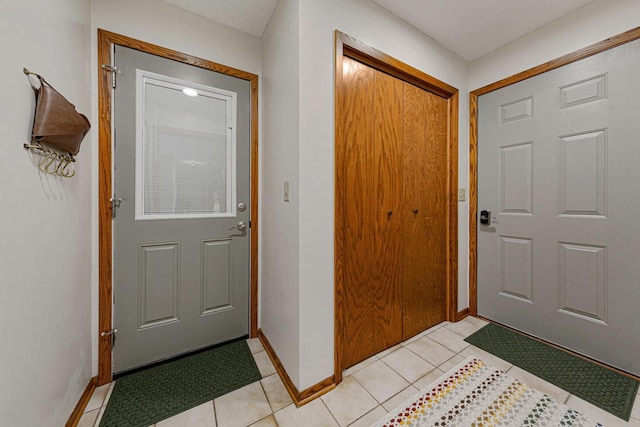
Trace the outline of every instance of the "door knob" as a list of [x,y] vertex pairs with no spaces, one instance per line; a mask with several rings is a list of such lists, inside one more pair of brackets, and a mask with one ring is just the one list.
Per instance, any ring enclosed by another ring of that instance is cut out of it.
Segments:
[[237,225],[230,228],[228,229],[231,230],[236,229],[242,232],[244,232],[247,228],[247,223],[243,221],[239,221]]

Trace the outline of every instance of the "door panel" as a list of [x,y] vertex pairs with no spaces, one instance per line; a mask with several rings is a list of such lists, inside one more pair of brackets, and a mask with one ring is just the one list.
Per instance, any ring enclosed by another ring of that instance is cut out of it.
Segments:
[[344,58],[345,109],[348,113],[344,120],[345,137],[349,142],[346,147],[344,170],[345,184],[348,189],[348,197],[344,202],[346,218],[344,222],[345,230],[345,288],[344,303],[345,337],[343,348],[343,366],[349,366],[401,341],[402,333],[402,301],[401,224],[402,180],[401,158],[403,96],[403,86],[401,81],[349,58]]
[[234,298],[233,285],[235,282],[233,275],[235,262],[234,256],[235,250],[235,240],[229,238],[228,240],[206,241],[202,242],[202,257],[203,261],[202,282],[202,307],[201,314],[210,314],[223,309],[234,307]]
[[374,344],[372,350],[374,354],[400,342],[402,338],[402,241],[402,183],[403,89],[404,82],[374,69],[375,77],[373,112],[371,125],[374,129],[373,152],[373,203],[368,207],[375,215],[374,221],[372,253],[372,286],[374,290],[373,309]]
[[[115,148],[114,167],[114,191],[123,201],[114,221],[114,325],[118,330],[114,354],[114,372],[120,372],[197,349],[247,335],[249,322],[249,231],[228,230],[240,221],[249,222],[250,82],[119,46],[116,46],[115,59],[119,71],[114,97]],[[248,206],[243,212],[235,208],[240,201]]]
[[138,309],[139,329],[157,326],[178,321],[179,317],[178,308],[180,288],[180,282],[179,278],[180,264],[179,259],[180,247],[179,243],[167,244],[140,245],[138,256],[139,267],[138,298]]
[[492,210],[495,219],[490,226],[478,225],[478,311],[481,315],[558,344],[635,374],[640,374],[640,336],[631,330],[640,297],[637,279],[640,275],[640,265],[633,256],[640,241],[636,213],[640,207],[633,184],[640,152],[637,136],[640,132],[640,82],[636,76],[640,64],[640,42],[635,41],[479,97],[478,209]]
[[373,261],[371,249],[373,245],[373,218],[371,206],[375,202],[372,196],[373,190],[373,180],[371,174],[371,168],[373,161],[373,127],[369,126],[374,90],[374,70],[354,60],[344,58],[343,78],[345,90],[345,98],[344,137],[346,141],[343,168],[344,186],[349,189],[348,199],[343,201],[345,218],[343,223],[345,240],[344,265],[344,335],[342,350],[344,367],[348,367],[373,354],[373,317],[372,302],[374,298],[371,265]]
[[427,293],[423,291],[428,273],[426,260],[430,256],[426,242],[426,237],[428,233],[428,200],[423,196],[429,185],[425,162],[428,155],[427,134],[428,130],[426,126],[419,126],[415,123],[422,123],[422,118],[428,117],[429,111],[429,105],[426,93],[411,85],[406,85],[404,93],[406,110],[404,119],[403,184],[404,201],[402,213],[403,219],[403,340],[423,331],[425,309],[429,302]]
[[428,328],[446,319],[446,199],[447,127],[448,101],[404,82],[405,112],[404,116],[403,173],[403,190],[404,198],[402,211],[403,221],[402,242],[403,282],[403,339],[407,339]]
[[[428,295],[424,315],[425,320],[424,329],[442,322],[446,320],[446,288],[447,245],[447,227],[448,197],[456,197],[448,192],[448,159],[449,107],[448,100],[428,92],[422,92],[428,98],[428,116],[424,118],[421,126],[427,126],[427,156],[423,167],[426,171],[428,186],[423,189],[423,197],[427,200],[425,217],[427,230],[426,240],[419,242],[415,241],[415,246],[426,245],[428,255],[425,260],[427,266],[423,292]],[[420,126],[418,120],[413,124]]]

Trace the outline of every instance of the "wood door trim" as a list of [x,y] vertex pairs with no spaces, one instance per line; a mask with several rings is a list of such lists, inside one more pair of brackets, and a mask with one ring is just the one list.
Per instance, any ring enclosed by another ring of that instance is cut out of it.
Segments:
[[478,201],[478,100],[480,96],[553,70],[614,48],[627,43],[640,39],[640,27],[635,28],[611,37],[537,66],[508,77],[475,90],[470,93],[470,137],[469,158],[470,162],[469,185],[469,311],[471,316],[477,316],[477,297],[478,293],[477,282],[477,223]]
[[464,319],[470,315],[469,310],[469,308],[465,308],[457,313],[456,318],[456,322],[460,321]]
[[335,34],[335,82],[334,91],[335,113],[334,119],[335,133],[335,207],[334,279],[335,283],[334,294],[334,377],[336,385],[342,381],[342,366],[341,361],[343,320],[343,284],[342,280],[345,231],[341,225],[341,221],[345,213],[342,201],[346,190],[337,185],[345,179],[338,165],[342,164],[342,148],[344,147],[342,119],[344,112],[341,100],[345,97],[342,90],[343,80],[343,57],[349,57],[444,98],[448,99],[449,106],[448,153],[448,172],[447,181],[449,192],[447,203],[448,208],[447,217],[447,319],[454,322],[457,315],[457,300],[458,296],[457,281],[458,268],[457,253],[458,244],[457,203],[458,172],[458,89],[443,82],[336,29]]
[[330,391],[334,389],[336,385],[334,376],[329,377],[322,381],[300,392],[291,379],[263,331],[259,328],[258,336],[267,354],[271,360],[287,391],[291,397],[296,407],[302,406]]
[[447,275],[447,319],[450,321],[457,317],[458,309],[458,200],[457,196],[458,190],[458,134],[459,124],[458,120],[459,104],[459,98],[458,91],[450,96],[449,103],[448,169],[449,173],[447,177],[448,181],[448,193],[447,198],[449,209],[447,220],[448,227],[447,250],[448,265],[446,273]]
[[443,82],[419,70],[356,39],[336,29],[336,43],[341,45],[340,50],[342,54],[414,85],[445,98],[449,98],[458,93],[458,89]]
[[[251,210],[250,268],[250,337],[256,337],[258,332],[258,205],[259,198],[258,189],[259,166],[258,160],[258,75],[223,65],[197,57],[101,29],[98,29],[98,73],[99,157],[98,161],[99,173],[99,250],[99,301],[98,305],[99,317],[98,322],[99,332],[112,330],[112,275],[113,261],[112,257],[113,243],[111,206],[109,200],[112,195],[112,119],[111,110],[112,98],[111,73],[101,69],[101,64],[111,64],[111,54],[114,45],[122,46],[245,80],[250,82],[251,102],[251,162],[250,166]],[[111,337],[98,336],[98,374],[97,385],[104,385],[112,380]]]

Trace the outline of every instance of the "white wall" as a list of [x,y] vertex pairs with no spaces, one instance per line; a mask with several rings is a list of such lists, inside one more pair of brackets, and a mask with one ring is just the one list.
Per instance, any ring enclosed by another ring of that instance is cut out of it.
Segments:
[[[299,348],[300,344],[299,297],[299,171],[299,11],[297,0],[279,0],[263,37],[262,65],[263,77],[262,81],[264,113],[261,119],[263,124],[262,202],[262,234],[261,251],[262,271],[260,283],[261,293],[261,327],[294,383],[299,385]],[[283,184],[287,179],[290,183],[290,202],[283,202]]]
[[470,63],[469,80],[469,88],[473,90],[559,57],[633,28],[640,26],[640,0],[598,0],[521,37]]
[[[91,78],[93,114],[93,122],[97,123],[97,29],[99,28],[189,54],[259,75],[261,71],[261,43],[260,39],[176,7],[161,0],[91,0],[91,53],[92,73]],[[92,217],[93,255],[93,267],[92,278],[93,300],[92,304],[93,372],[97,375],[98,299],[98,225],[97,220],[98,170],[97,165],[98,157],[96,148],[91,163],[96,165],[92,179],[93,187]],[[93,145],[98,147],[97,131],[93,139]]]
[[22,70],[25,66],[40,73],[85,114],[90,112],[89,38],[90,18],[89,0],[37,0],[32,1],[10,0],[3,2],[0,17],[0,50],[3,54],[0,77],[3,87],[0,102],[0,128],[2,132],[2,166],[0,170],[0,347],[0,424],[8,426],[61,426],[66,422],[91,377],[91,303],[91,206],[92,144],[90,135],[85,139],[75,165],[77,175],[70,179],[49,176],[38,172],[37,164],[40,158],[22,149],[22,143],[29,141],[35,103],[34,94]]
[[[300,284],[300,381],[296,384],[301,390],[333,375],[334,327],[334,67],[334,30],[338,29],[455,87],[460,90],[459,139],[460,172],[459,179],[461,187],[467,187],[468,177],[468,70],[466,62],[420,32],[368,0],[300,0],[300,140],[299,152]],[[467,203],[460,203],[460,227],[459,262],[461,307],[466,307],[467,295]]]

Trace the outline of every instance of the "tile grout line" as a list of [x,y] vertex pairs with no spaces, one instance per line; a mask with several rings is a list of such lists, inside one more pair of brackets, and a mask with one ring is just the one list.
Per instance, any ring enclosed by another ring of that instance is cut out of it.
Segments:
[[271,415],[275,414],[274,413],[273,407],[270,400],[263,383],[262,382],[263,377],[262,379],[258,381],[259,382],[264,394],[268,404],[271,410]]
[[216,399],[212,399],[211,401],[212,407],[213,405],[214,418],[214,422],[216,427],[218,426],[217,413],[215,406],[215,402],[213,401]]
[[[378,406],[380,406],[383,404],[379,402],[378,401],[364,385],[358,381],[356,377],[352,375],[350,375],[356,382],[358,384],[365,390],[374,401],[378,403]],[[384,363],[383,361],[382,363]]]
[[[349,424],[347,425],[350,426],[351,426],[365,417],[369,414],[376,410],[379,407],[386,411],[386,409],[381,405],[383,404],[378,404],[377,406],[372,409],[368,411],[364,414]],[[389,413],[388,411],[387,414]]]
[[[459,351],[450,348],[436,340],[429,337],[428,335],[441,329],[444,328],[463,339],[467,337],[448,329],[447,326],[454,323],[443,324],[442,323],[426,330],[407,340],[412,342],[402,342],[397,344],[398,348],[382,357],[378,355],[386,350],[369,357],[377,359],[368,365],[358,369],[345,376],[349,376],[353,378],[378,404],[378,405],[355,420],[351,424],[356,422],[374,410],[379,406],[388,413],[389,413],[383,405],[384,403],[400,394],[410,387],[414,387],[420,391],[422,391],[414,384],[425,376],[437,371],[443,373],[440,367],[467,349],[469,345]],[[409,385],[383,402],[379,402],[370,392],[365,386],[358,381],[354,374],[373,365],[379,360],[393,372],[408,383]],[[382,359],[384,359],[402,348],[405,348],[413,354],[417,356],[429,365],[433,367],[429,372],[414,381],[410,381]],[[434,343],[441,346],[448,351],[453,354],[440,364],[436,365],[410,349],[408,345],[421,339],[425,338]],[[337,423],[337,420],[326,404],[323,399],[323,403]]]
[[[434,365],[433,363],[414,351],[407,347],[404,347],[408,350],[419,357],[424,360],[428,363],[433,366],[437,369],[441,364],[439,365]],[[452,352],[454,351],[450,350],[434,340],[431,339],[426,336],[422,337],[428,339],[432,342],[443,347],[447,350]],[[453,357],[458,354],[454,352],[454,355],[450,357]],[[446,359],[444,363],[449,360],[449,359],[450,358]]]
[[[438,366],[434,365],[429,361],[407,348],[408,351],[417,356],[424,361],[429,365],[433,367],[430,371],[421,376],[413,382],[406,378],[383,360],[378,359],[383,363],[390,368],[393,372],[397,374],[406,381],[409,382],[409,386],[405,388],[388,399],[385,402],[396,396],[407,388],[413,386],[420,391],[422,390],[415,386],[415,383],[421,379],[425,376],[436,370],[443,371],[438,367],[440,366],[448,361],[454,357],[458,355],[455,354]],[[380,406],[381,406],[385,403],[381,401]],[[374,398],[376,401],[378,400]]]
[[[398,372],[391,366],[384,361],[385,360],[379,359],[383,364],[389,368],[395,373],[401,377],[403,379],[408,382],[408,379],[403,376]],[[375,399],[376,401],[378,400],[376,399]],[[382,405],[382,403],[379,404]]]
[[342,427],[338,421],[335,416],[331,411],[322,398],[316,400],[320,400],[321,402],[329,413],[330,414],[332,418],[339,427]]

